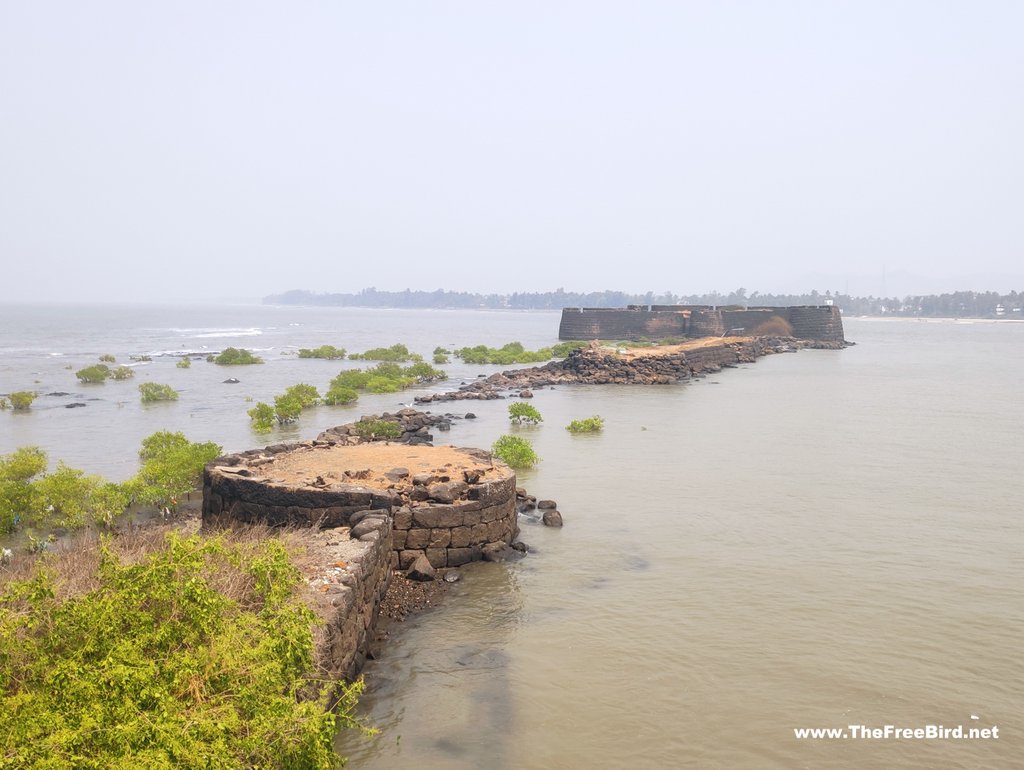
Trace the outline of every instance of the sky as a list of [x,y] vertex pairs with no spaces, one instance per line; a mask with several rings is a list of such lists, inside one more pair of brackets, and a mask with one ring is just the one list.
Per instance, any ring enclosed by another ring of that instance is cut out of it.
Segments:
[[0,0],[0,301],[164,301],[253,298],[293,288],[332,292],[442,288],[486,292],[617,289],[627,291],[833,291],[888,295],[965,289],[1024,290],[1024,3],[977,0],[617,2],[433,2],[104,2]]

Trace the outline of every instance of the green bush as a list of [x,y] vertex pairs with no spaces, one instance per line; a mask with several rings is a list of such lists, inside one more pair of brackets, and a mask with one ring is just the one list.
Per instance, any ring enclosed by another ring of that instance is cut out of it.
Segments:
[[178,399],[179,395],[175,390],[168,385],[149,382],[143,383],[138,386],[141,396],[141,402],[146,403],[161,401],[172,401]]
[[401,389],[401,385],[397,380],[381,376],[372,376],[367,382],[364,389],[370,392],[379,394],[384,393],[394,393]]
[[134,369],[126,366],[120,366],[110,372],[110,378],[116,380],[124,380],[132,378],[135,374]]
[[399,438],[402,434],[402,430],[399,424],[391,421],[377,419],[379,420],[365,420],[355,423],[353,427],[354,432],[360,437],[366,439],[386,439]]
[[604,425],[604,421],[602,417],[598,416],[594,416],[589,418],[573,420],[566,426],[567,430],[573,433],[590,433],[602,431]]
[[97,383],[104,382],[111,374],[111,369],[105,364],[96,364],[77,371],[75,376],[83,383]]
[[283,395],[285,398],[297,401],[301,406],[301,408],[306,408],[317,405],[320,401],[320,396],[315,386],[303,383],[288,387]]
[[376,348],[368,350],[362,353],[354,353],[349,356],[352,359],[370,360],[396,362],[418,361],[423,359],[417,354],[410,352],[407,347],[403,344],[398,343],[387,348]]
[[11,404],[7,397],[0,397],[0,411],[6,410],[11,408]]
[[590,343],[586,341],[573,340],[559,343],[555,345],[551,348],[553,358],[565,358],[572,352],[578,349],[587,347]]
[[508,410],[509,417],[512,422],[518,424],[528,423],[531,424],[538,424],[544,419],[536,408],[526,402],[518,401],[509,405]]
[[444,365],[451,363],[450,362],[449,356],[442,353],[435,353],[433,356],[433,364]]
[[99,361],[102,362],[112,363],[116,362],[116,357],[111,354],[104,354],[99,357]]
[[138,502],[153,503],[161,505],[172,503],[176,499],[202,486],[202,475],[204,466],[222,453],[222,446],[212,442],[190,442],[182,432],[159,431],[144,439],[139,454],[143,464],[133,482],[134,497]]
[[142,362],[151,362],[152,360],[151,356],[147,355],[130,355],[129,358],[131,361]]
[[423,383],[436,381],[446,379],[448,375],[443,371],[435,368],[425,362],[417,362],[405,368],[402,372],[402,376],[410,378],[414,378],[417,382]]
[[124,511],[129,502],[126,489],[121,485],[107,482],[102,478],[59,463],[55,471],[46,474],[47,461],[46,454],[37,447],[23,447],[8,455],[0,457],[0,533],[12,531],[17,524],[26,527],[50,527],[54,526],[79,527],[92,522],[107,523]]
[[37,397],[36,393],[28,391],[12,392],[9,397],[12,408],[19,411],[29,410],[32,404]]
[[327,405],[342,405],[355,402],[358,398],[358,394],[354,389],[345,387],[332,386],[327,392],[322,402]]
[[453,353],[465,362],[472,364],[492,364],[507,365],[521,363],[533,363],[546,361],[552,358],[552,348],[544,348],[534,351],[527,351],[520,342],[510,342],[498,349],[480,345],[473,347],[464,347],[457,350]]
[[514,469],[523,469],[532,467],[541,460],[530,442],[523,438],[506,434],[500,437],[492,446],[493,454]]
[[253,429],[258,433],[267,433],[271,431],[276,421],[275,408],[263,402],[258,402],[255,407],[249,409],[247,413],[250,417],[253,424]]
[[222,351],[219,355],[208,357],[214,363],[220,365],[243,365],[260,364],[264,363],[263,359],[254,355],[249,350],[229,347]]
[[360,390],[364,389],[371,376],[362,370],[358,369],[351,369],[340,372],[330,383],[330,388],[350,388],[354,390]]
[[329,345],[323,345],[314,349],[299,349],[298,354],[298,358],[314,358],[332,360],[337,360],[344,359],[346,354],[345,349],[336,347]]
[[[95,567],[79,556],[79,563],[55,572],[43,561],[29,578],[7,582],[0,595],[0,711],[4,716],[0,740],[0,764],[10,768],[226,768],[282,768],[324,770],[340,765],[332,744],[338,727],[357,726],[352,714],[360,686],[342,687],[339,705],[329,709],[329,685],[313,667],[315,614],[300,599],[304,582],[284,546],[276,538],[237,543],[224,535],[208,538],[171,536],[140,558],[121,558],[110,541],[102,543]],[[58,580],[56,574],[77,573],[85,563],[86,574],[76,574],[77,590]]]
[[192,363],[190,358],[183,358],[176,363],[177,368],[185,369],[190,368]]

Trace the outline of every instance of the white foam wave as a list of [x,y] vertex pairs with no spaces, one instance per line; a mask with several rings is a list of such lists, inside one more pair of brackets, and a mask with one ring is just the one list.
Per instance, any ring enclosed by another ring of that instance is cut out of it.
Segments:
[[169,331],[185,336],[193,338],[222,338],[239,337],[258,336],[263,334],[262,330],[254,327],[244,328],[208,328],[173,328]]

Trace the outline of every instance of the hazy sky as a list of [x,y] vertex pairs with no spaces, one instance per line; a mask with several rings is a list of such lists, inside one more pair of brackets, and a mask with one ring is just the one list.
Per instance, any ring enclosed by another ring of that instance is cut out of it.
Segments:
[[1024,3],[1014,1],[598,2],[137,2],[0,0],[0,300],[252,298],[291,287],[333,291],[418,288],[505,292],[548,289],[658,291],[833,289],[881,293],[884,270],[889,293],[963,288],[1024,289]]

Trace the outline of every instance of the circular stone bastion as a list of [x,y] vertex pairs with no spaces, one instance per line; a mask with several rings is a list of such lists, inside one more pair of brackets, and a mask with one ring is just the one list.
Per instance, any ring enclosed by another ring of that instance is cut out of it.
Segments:
[[406,569],[422,554],[434,568],[455,567],[482,558],[487,545],[510,545],[518,534],[515,473],[485,450],[374,441],[344,444],[317,440],[274,445],[218,458],[204,469],[203,524],[264,523],[273,526],[305,526],[323,529],[349,527],[352,539],[377,540],[384,518],[391,523],[392,542],[391,566]]

